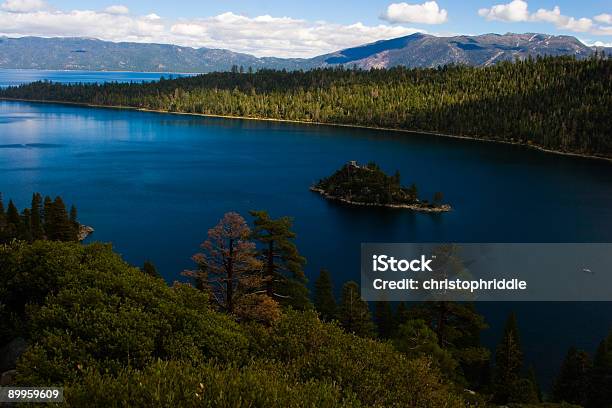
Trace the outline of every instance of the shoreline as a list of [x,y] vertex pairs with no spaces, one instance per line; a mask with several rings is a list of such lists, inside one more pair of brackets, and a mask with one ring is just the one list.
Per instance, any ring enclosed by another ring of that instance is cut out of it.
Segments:
[[532,144],[501,140],[482,138],[471,136],[455,135],[441,132],[392,128],[351,124],[331,123],[311,121],[283,119],[243,116],[239,116],[169,111],[118,105],[103,105],[79,102],[31,99],[0,97],[0,101],[9,101],[67,105],[94,108],[102,108],[164,114],[183,115],[215,118],[249,120],[298,124],[339,127],[385,131],[429,135],[446,138],[520,146],[530,149],[552,154],[581,158],[606,161],[612,163],[612,157],[555,150]]
[[324,190],[313,186],[308,189],[313,192],[317,193],[330,200],[339,201],[347,204],[359,206],[367,206],[383,208],[404,209],[415,211],[434,213],[448,212],[452,210],[451,205],[445,204],[435,207],[427,207],[415,204],[381,204],[358,202],[339,197],[329,195]]

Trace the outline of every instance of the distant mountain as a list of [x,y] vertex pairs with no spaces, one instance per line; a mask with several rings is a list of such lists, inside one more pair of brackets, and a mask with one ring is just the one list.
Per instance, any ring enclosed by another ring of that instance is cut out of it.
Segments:
[[0,37],[0,68],[67,70],[168,72],[205,72],[230,70],[233,65],[256,68],[271,67],[297,69],[301,60],[273,58],[259,58],[251,55],[220,49],[180,47],[175,45],[134,43],[126,42],[118,43],[86,38],[50,38],[30,37],[14,38]]
[[253,69],[268,68],[294,70],[338,65],[355,66],[365,69],[393,67],[400,65],[412,67],[434,67],[447,64],[463,64],[475,66],[487,66],[501,61],[540,55],[573,55],[579,58],[585,58],[592,54],[596,48],[586,46],[574,37],[539,34],[488,34],[476,36],[439,37],[418,33],[412,35],[363,45],[308,59],[262,58],[221,49],[183,47],[165,44],[117,43],[85,38],[48,38],[32,37],[14,38],[0,37],[0,68],[71,70],[99,70],[169,72],[199,72],[226,71],[235,65]]
[[439,37],[417,33],[409,36],[376,42],[326,55],[316,58],[322,62],[328,64],[353,64],[365,69],[389,67],[401,65],[415,67],[433,67],[449,64],[462,64],[474,66],[487,66],[501,61],[540,55],[574,55],[579,58],[584,58],[589,56],[595,51],[572,36],[554,36],[542,34],[489,34],[473,36]]

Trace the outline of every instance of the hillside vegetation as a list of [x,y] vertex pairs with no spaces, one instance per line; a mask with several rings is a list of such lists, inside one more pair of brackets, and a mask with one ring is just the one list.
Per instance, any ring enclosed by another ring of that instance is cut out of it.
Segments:
[[28,339],[29,347],[19,360],[17,383],[35,386],[65,385],[68,406],[209,406],[213,407],[262,406],[271,407],[330,406],[462,407],[464,403],[425,358],[410,359],[387,344],[349,334],[333,324],[321,322],[314,311],[299,312],[287,310],[273,326],[250,323],[239,324],[225,314],[212,309],[205,293],[184,283],[168,287],[164,281],[126,264],[108,245],[36,241],[32,244],[15,242],[0,247],[0,344],[18,335]]
[[387,70],[348,70],[339,68],[291,72],[263,70],[256,72],[241,72],[236,66],[233,71],[143,84],[67,85],[41,82],[0,90],[0,97],[141,108],[164,111],[354,125],[433,132],[534,145],[558,151],[598,155],[612,157],[612,119],[612,60],[601,55],[581,61],[570,57],[549,57],[502,63],[486,68],[450,66],[433,69],[411,69],[400,67]]

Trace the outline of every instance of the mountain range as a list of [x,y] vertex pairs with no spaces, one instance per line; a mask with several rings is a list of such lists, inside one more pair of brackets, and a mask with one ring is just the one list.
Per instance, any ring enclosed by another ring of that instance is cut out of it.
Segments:
[[[234,66],[256,69],[266,68],[291,70],[343,65],[366,69],[375,68],[386,68],[401,65],[411,67],[435,67],[452,63],[476,66],[486,66],[502,61],[541,55],[573,55],[579,58],[585,58],[593,54],[597,48],[588,46],[571,36],[557,36],[533,33],[521,34],[488,34],[473,36],[440,37],[418,33],[412,35],[366,44],[311,58],[285,58],[263,57],[221,49],[184,47],[175,45],[122,42],[118,43],[86,38],[54,38],[26,37],[16,38],[0,37],[0,68],[17,69],[171,72],[200,72],[225,71]],[[609,53],[612,49],[604,49]]]

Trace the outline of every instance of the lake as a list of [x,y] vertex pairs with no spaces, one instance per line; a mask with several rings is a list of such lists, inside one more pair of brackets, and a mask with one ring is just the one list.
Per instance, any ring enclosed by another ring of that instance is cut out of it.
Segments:
[[[294,216],[299,250],[308,258],[307,274],[313,281],[321,267],[331,270],[338,291],[344,280],[359,280],[359,255],[361,242],[612,242],[612,163],[544,153],[523,147],[414,134],[339,127],[214,118],[44,104],[0,101],[0,188],[6,200],[11,196],[21,208],[28,205],[33,191],[62,196],[66,202],[78,205],[80,221],[95,228],[92,240],[111,241],[128,262],[139,265],[150,258],[169,282],[180,278],[180,271],[194,266],[189,259],[212,226],[228,211],[237,211],[246,216],[250,209],[266,209],[274,216]],[[499,340],[505,318],[510,310],[517,311],[527,362],[532,363],[547,386],[570,344],[592,351],[612,326],[612,303],[499,303],[478,305],[491,326],[482,339],[491,348]],[[443,214],[425,214],[401,210],[351,207],[327,201],[308,189],[312,183],[334,171],[348,160],[375,161],[387,172],[401,171],[403,184],[417,183],[421,197],[430,198],[435,191],[442,191],[454,210]]]
[[182,76],[188,76],[196,74],[161,73],[143,72],[128,72],[88,71],[27,70],[23,69],[0,69],[0,87],[16,86],[21,84],[44,80],[62,83],[93,83],[116,82],[124,83],[135,82],[145,82],[158,81],[161,77],[168,78],[174,78]]

